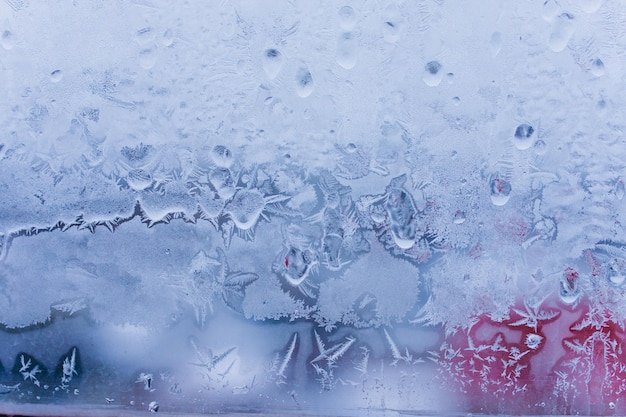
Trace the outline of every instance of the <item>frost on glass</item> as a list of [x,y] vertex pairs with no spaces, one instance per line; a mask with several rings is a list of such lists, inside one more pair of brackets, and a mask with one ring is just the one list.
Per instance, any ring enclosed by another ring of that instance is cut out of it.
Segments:
[[167,2],[158,0],[62,2],[2,1],[0,11],[0,414],[273,413],[339,415],[377,415],[475,413],[618,415],[626,413],[626,283],[624,98],[625,8],[619,0],[519,2],[390,1]]

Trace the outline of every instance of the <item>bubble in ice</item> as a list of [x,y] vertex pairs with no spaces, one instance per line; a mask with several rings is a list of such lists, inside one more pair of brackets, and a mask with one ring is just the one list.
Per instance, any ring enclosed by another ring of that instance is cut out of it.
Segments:
[[8,30],[2,31],[1,42],[2,47],[6,50],[11,50],[14,46],[14,36],[11,31]]
[[541,343],[543,339],[543,337],[537,334],[531,333],[526,336],[525,343],[528,348],[534,350],[538,348]]
[[299,97],[304,98],[308,97],[312,93],[314,88],[313,83],[313,79],[312,75],[308,69],[303,66],[298,69],[296,73],[296,92]]
[[60,82],[63,76],[63,75],[61,70],[57,69],[57,70],[52,71],[50,75],[50,80],[55,83]]
[[501,177],[499,173],[495,173],[490,181],[490,195],[492,203],[497,206],[503,206],[508,202],[510,195],[512,189],[510,183],[505,178]]
[[443,77],[442,65],[437,61],[430,61],[424,66],[425,72],[423,78],[424,83],[429,86],[434,87],[439,85]]
[[571,267],[567,267],[564,271],[560,279],[559,284],[559,295],[562,302],[568,305],[575,304],[578,300],[580,296],[581,292],[579,285],[579,273]]
[[345,69],[352,69],[356,65],[357,59],[357,52],[356,54],[358,48],[356,36],[353,32],[343,32],[340,36],[337,42],[337,63]]
[[264,51],[262,61],[262,66],[266,75],[270,79],[274,79],[280,72],[283,66],[283,54],[277,49],[273,48],[269,48]]
[[162,42],[163,46],[168,47],[172,45],[174,41],[174,34],[172,30],[168,29],[164,32]]
[[531,125],[525,124],[521,124],[517,126],[514,135],[514,142],[517,149],[521,150],[525,150],[531,147],[533,143],[533,135],[535,130]]
[[495,32],[491,35],[489,44],[492,56],[495,57],[499,54],[502,48],[502,34],[499,32]]
[[223,145],[217,145],[212,148],[211,152],[211,156],[212,160],[216,166],[223,168],[230,168],[234,162],[234,158],[232,153],[229,148]]
[[139,56],[139,62],[141,67],[146,70],[152,69],[156,63],[156,53],[154,48],[145,48],[140,51]]
[[605,67],[603,62],[600,58],[596,58],[591,61],[591,66],[590,70],[593,75],[597,77],[604,75],[605,71]]
[[562,13],[554,20],[552,31],[547,42],[549,48],[555,52],[560,52],[564,50],[573,34],[575,29],[574,24],[574,16],[568,13]]
[[231,200],[227,203],[224,210],[231,218],[239,230],[249,230],[256,224],[265,206],[265,201],[263,196],[257,189],[240,189],[235,194]]
[[153,181],[152,177],[150,173],[142,169],[135,169],[130,171],[127,175],[126,180],[129,186],[136,191],[140,191],[145,189],[151,186]]
[[353,8],[349,6],[345,6],[340,8],[338,12],[339,22],[341,29],[346,30],[351,30],[355,26],[356,22],[356,16],[355,12]]
[[285,255],[281,270],[281,274],[291,286],[299,286],[308,276],[317,262],[315,255],[311,250],[307,249],[303,250],[295,247],[290,247]]
[[461,210],[457,210],[454,215],[453,223],[456,224],[461,224],[465,222],[466,221],[466,217],[465,212]]

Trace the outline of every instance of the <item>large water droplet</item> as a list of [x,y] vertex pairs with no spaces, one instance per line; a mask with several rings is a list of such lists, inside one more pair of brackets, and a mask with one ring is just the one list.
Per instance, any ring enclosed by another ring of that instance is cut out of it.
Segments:
[[591,60],[591,66],[590,70],[593,75],[599,77],[605,74],[605,68],[604,64],[602,60],[598,58]]
[[355,26],[356,22],[356,16],[355,12],[353,8],[349,6],[345,6],[340,8],[338,13],[339,19],[339,24],[342,30],[351,30]]
[[214,163],[219,167],[224,168],[228,168],[234,163],[234,158],[232,153],[229,148],[223,145],[215,145],[211,151],[211,158]]
[[464,211],[458,210],[457,210],[454,215],[453,223],[456,224],[461,224],[465,222],[466,220],[466,216]]
[[280,72],[283,66],[283,55],[278,49],[272,48],[266,49],[263,54],[262,63],[263,68],[266,74],[269,79],[274,79]]
[[356,64],[357,60],[357,53],[358,46],[356,36],[353,32],[344,32],[339,38],[337,44],[337,63],[345,69],[349,69],[353,68]]
[[227,204],[224,211],[229,214],[236,226],[241,230],[247,230],[252,228],[257,222],[265,205],[265,201],[262,194],[257,190],[242,189],[236,192],[232,199]]
[[491,178],[490,184],[490,195],[492,203],[497,206],[502,206],[506,204],[510,198],[510,194],[512,189],[510,184],[507,180],[503,178],[497,173]]
[[296,92],[299,97],[304,98],[308,97],[312,93],[314,89],[313,78],[309,70],[305,67],[300,67],[296,73]]
[[442,65],[437,61],[430,61],[425,65],[424,70],[425,70],[423,78],[424,83],[429,86],[434,87],[439,85],[443,77]]
[[552,31],[547,42],[549,48],[555,52],[560,52],[564,50],[574,32],[574,17],[568,13],[563,13],[558,16],[553,25]]
[[535,130],[531,125],[525,124],[521,124],[517,126],[514,135],[514,143],[516,148],[520,150],[525,150],[531,147],[533,143],[533,135]]
[[51,72],[50,76],[50,80],[54,83],[60,82],[63,77],[62,71],[60,70],[55,70]]
[[581,292],[579,286],[579,275],[577,271],[570,267],[565,269],[565,270],[560,280],[559,291],[560,300],[566,304],[571,305],[577,302],[580,296]]
[[616,196],[618,200],[622,200],[623,199],[626,192],[626,188],[623,181],[621,180],[622,179],[618,180],[615,186],[615,190],[614,191]]
[[2,34],[1,39],[1,43],[2,47],[6,50],[11,50],[14,46],[14,37],[12,33],[8,30],[4,30]]

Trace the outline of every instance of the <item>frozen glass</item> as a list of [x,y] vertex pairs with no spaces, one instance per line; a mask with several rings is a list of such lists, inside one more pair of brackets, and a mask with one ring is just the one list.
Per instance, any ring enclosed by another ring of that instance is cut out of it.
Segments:
[[626,4],[623,0],[469,1],[329,1],[2,0],[0,10],[0,414],[43,415],[249,414],[372,416],[483,414],[626,415],[626,255],[625,218]]

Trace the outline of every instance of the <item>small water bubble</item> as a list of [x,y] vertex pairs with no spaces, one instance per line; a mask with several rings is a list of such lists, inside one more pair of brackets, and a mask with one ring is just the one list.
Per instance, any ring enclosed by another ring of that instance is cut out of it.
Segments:
[[456,106],[460,105],[461,100],[460,99],[458,96],[456,96],[452,98],[453,104]]
[[458,210],[457,210],[454,215],[453,223],[456,224],[461,224],[465,222],[466,220],[466,216],[464,211]]
[[144,27],[146,28],[139,29],[135,34],[135,41],[140,45],[144,45],[149,43],[154,40],[155,35],[154,30],[150,27]]
[[626,280],[626,268],[623,261],[620,261],[614,258],[609,265],[607,269],[606,277],[608,281],[612,286],[619,287],[623,285]]
[[1,40],[1,44],[2,46],[5,50],[9,50],[13,48],[14,46],[14,38],[13,33],[8,30],[6,30],[2,32]]
[[339,23],[340,27],[344,30],[351,30],[355,26],[356,22],[356,16],[355,12],[353,8],[349,6],[345,6],[340,8],[338,13],[339,19]]
[[57,70],[52,71],[50,75],[50,80],[55,83],[60,82],[63,77],[62,71],[57,69]]
[[142,68],[148,70],[153,68],[156,63],[156,53],[154,48],[144,48],[139,53],[139,63]]
[[150,173],[142,169],[136,169],[129,172],[126,178],[128,185],[133,189],[137,191],[145,190],[147,188],[151,186],[153,181]]
[[497,206],[502,206],[506,204],[510,198],[510,194],[512,189],[510,184],[507,180],[503,178],[497,173],[491,178],[490,184],[490,194],[492,203]]
[[598,58],[591,60],[591,68],[590,70],[593,75],[597,77],[604,75],[605,71],[605,66],[602,60]]
[[534,152],[538,155],[543,155],[547,152],[547,147],[546,143],[542,140],[540,139],[534,142],[533,148]]
[[357,39],[355,34],[351,32],[346,32],[341,34],[337,42],[337,63],[345,69],[352,69],[356,65],[357,59],[357,54],[356,52],[358,48]]
[[565,49],[574,32],[574,17],[568,13],[563,13],[558,16],[553,25],[553,29],[547,42],[548,47],[555,52],[560,52]]
[[514,142],[517,149],[521,150],[525,150],[531,147],[533,143],[533,135],[535,130],[531,125],[525,124],[521,124],[517,126],[514,135]]
[[559,5],[556,0],[546,0],[543,5],[542,16],[546,21],[550,22],[557,16],[561,9]]
[[613,410],[617,407],[616,406],[614,402],[609,402],[610,403],[608,405],[609,409]]
[[160,408],[159,404],[155,401],[151,401],[148,406],[148,410],[149,412],[154,413],[158,412],[159,408]]
[[439,85],[443,77],[442,65],[437,61],[430,61],[424,66],[425,72],[423,79],[424,83],[429,86],[434,87]]
[[500,32],[494,32],[491,36],[489,44],[490,46],[492,56],[495,57],[499,54],[502,48],[502,36]]
[[310,72],[306,67],[300,67],[296,73],[296,92],[299,97],[304,98],[308,97],[313,91],[314,87],[312,74]]
[[213,147],[211,153],[211,157],[213,161],[218,167],[224,168],[228,168],[234,163],[234,158],[232,153],[229,148],[223,145],[217,145]]
[[172,30],[168,29],[164,32],[162,42],[163,46],[167,47],[171,46],[174,42],[174,34]]
[[559,291],[559,295],[562,302],[569,305],[576,303],[580,296],[579,279],[579,275],[577,271],[570,267],[565,269],[565,270],[560,280]]
[[346,151],[349,153],[353,153],[357,150],[357,146],[353,143],[348,143],[346,146]]
[[262,65],[264,70],[266,74],[269,79],[274,79],[280,72],[282,68],[283,64],[283,54],[277,49],[273,48],[269,48],[264,51],[262,61]]
[[393,43],[397,42],[399,38],[402,21],[402,17],[399,9],[397,5],[390,5],[385,9],[383,13],[382,26],[383,36],[385,41],[389,43]]
[[453,84],[454,82],[454,73],[450,72],[446,74],[446,79],[447,77],[448,84]]

